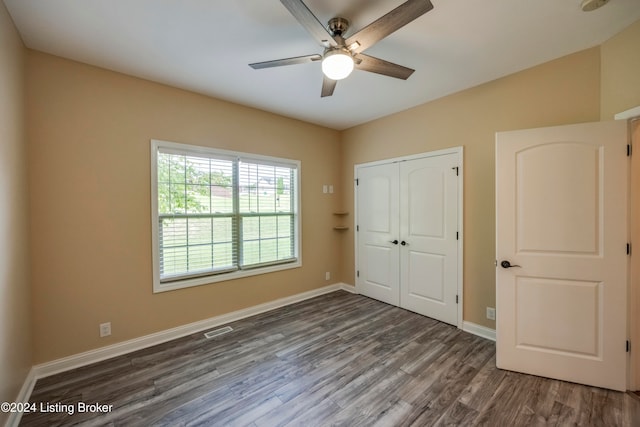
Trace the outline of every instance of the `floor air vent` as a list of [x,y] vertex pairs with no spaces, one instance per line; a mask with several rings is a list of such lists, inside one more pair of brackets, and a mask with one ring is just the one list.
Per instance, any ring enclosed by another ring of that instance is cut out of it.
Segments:
[[230,327],[228,326],[224,326],[226,327],[219,328],[205,333],[204,336],[208,339],[210,339],[230,332],[234,330]]

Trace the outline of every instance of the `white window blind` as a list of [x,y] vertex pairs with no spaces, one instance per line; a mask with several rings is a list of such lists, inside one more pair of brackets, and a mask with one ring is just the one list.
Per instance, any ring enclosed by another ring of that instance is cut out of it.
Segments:
[[159,291],[245,276],[244,272],[259,273],[263,270],[272,271],[276,266],[298,263],[298,184],[299,162],[158,141],[152,141],[153,198],[154,238],[154,288]]

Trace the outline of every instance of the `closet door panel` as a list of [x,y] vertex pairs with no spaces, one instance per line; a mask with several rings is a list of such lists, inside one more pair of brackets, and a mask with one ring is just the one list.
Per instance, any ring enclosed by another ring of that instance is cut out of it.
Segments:
[[452,324],[457,324],[457,242],[456,238],[458,219],[458,187],[456,171],[457,154],[428,157],[400,163],[399,177],[400,191],[400,232],[401,236],[400,261],[400,306],[427,316]]
[[398,164],[384,164],[362,168],[358,174],[357,204],[358,226],[358,242],[357,251],[358,273],[356,279],[356,286],[359,293],[393,305],[399,305],[399,251],[398,246],[399,231],[398,198]]

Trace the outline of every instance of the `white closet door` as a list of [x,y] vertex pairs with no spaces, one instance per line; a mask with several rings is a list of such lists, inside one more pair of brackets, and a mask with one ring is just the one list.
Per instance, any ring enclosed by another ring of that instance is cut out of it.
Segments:
[[358,244],[357,249],[358,275],[356,282],[358,292],[366,296],[394,305],[399,305],[399,252],[398,248],[399,228],[398,202],[399,198],[398,175],[398,167],[396,163],[360,168],[358,172],[357,206],[358,220]]
[[456,326],[458,319],[458,309],[456,300],[458,277],[458,228],[458,154],[448,154],[408,161],[400,163],[400,234],[401,238],[400,255],[400,306],[407,309]]
[[461,324],[461,305],[458,300],[462,285],[462,247],[459,239],[461,203],[461,186],[462,147],[391,160],[356,166],[356,223],[358,228],[356,250],[357,271],[356,286],[359,293],[457,326]]

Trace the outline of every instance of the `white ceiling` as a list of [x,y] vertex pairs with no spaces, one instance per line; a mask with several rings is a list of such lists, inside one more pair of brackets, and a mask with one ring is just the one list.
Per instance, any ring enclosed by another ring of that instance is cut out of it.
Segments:
[[[332,97],[320,98],[322,76],[319,62],[260,70],[249,68],[248,63],[318,53],[323,50],[278,0],[3,0],[27,47],[82,62],[182,88],[336,129],[343,129],[403,110],[547,61],[600,44],[640,18],[640,0],[612,0],[601,9],[586,13],[581,11],[579,0],[433,0],[434,9],[367,50],[368,54],[416,69],[415,73],[405,81],[356,70],[345,80],[339,82]],[[351,34],[401,4],[405,0],[304,0],[310,10],[324,23],[335,15],[351,20]]]

